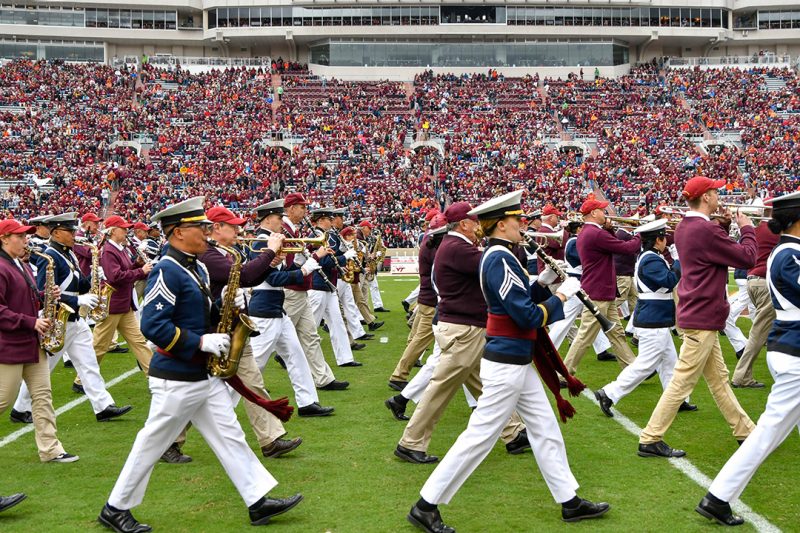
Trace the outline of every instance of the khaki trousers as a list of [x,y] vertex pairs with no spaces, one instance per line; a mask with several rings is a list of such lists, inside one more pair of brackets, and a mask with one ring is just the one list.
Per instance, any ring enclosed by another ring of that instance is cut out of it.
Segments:
[[[261,407],[245,399],[244,407],[251,426],[261,447],[267,446],[287,433],[280,420],[273,414]],[[237,374],[244,384],[251,390],[262,397],[271,399],[265,387],[263,377],[254,358],[250,342],[248,342],[243,350],[238,369]],[[229,387],[234,408],[238,401],[240,395]]]
[[409,374],[415,363],[422,355],[434,339],[434,335],[432,327],[432,322],[436,309],[432,307],[422,304],[418,304],[416,313],[408,343],[390,378],[391,381],[408,381]]
[[[600,323],[585,306],[581,315],[581,325],[564,361],[566,367],[571,374],[576,374],[578,365],[588,349],[593,343],[597,335],[601,330]],[[594,301],[600,312],[612,322],[618,325],[605,334],[611,343],[619,364],[623,368],[633,363],[635,359],[633,352],[627,343],[620,321],[616,301]]]
[[619,308],[624,302],[628,302],[628,313],[632,316],[638,299],[638,294],[632,276],[617,276],[616,279],[618,291],[620,295],[616,300],[617,307]]
[[56,416],[53,408],[49,366],[45,353],[40,350],[38,363],[18,364],[0,364],[0,413],[4,413],[8,406],[12,405],[18,394],[22,380],[26,382],[32,398],[32,405],[31,409],[34,427],[35,439],[41,461],[46,462],[56,457],[65,451],[57,437]]
[[[464,383],[476,399],[481,395],[482,387],[479,375],[481,358],[485,341],[485,328],[444,322],[439,321],[435,338],[441,349],[441,357],[429,383],[406,428],[399,444],[409,449],[426,452],[434,429],[450,401]],[[501,433],[501,439],[507,443],[511,441],[524,429],[524,425],[515,411]]]
[[321,347],[321,341],[317,331],[317,325],[314,320],[313,312],[309,304],[307,292],[285,289],[284,309],[295,327],[299,340],[309,364],[310,370],[317,388],[327,385],[335,379],[331,369],[325,360]]
[[368,324],[370,324],[375,321],[375,317],[372,313],[369,304],[368,290],[369,290],[368,284],[360,282],[358,283],[352,283],[352,290],[354,299],[364,321]]
[[741,358],[738,362],[733,374],[732,383],[737,385],[746,386],[754,382],[753,373],[753,368],[755,361],[766,342],[769,332],[776,317],[775,309],[773,305],[767,285],[766,279],[752,279],[747,281],[747,290],[751,300],[757,310],[752,323],[747,343]]
[[685,329],[683,341],[672,379],[662,395],[651,416],[647,426],[640,435],[640,444],[651,444],[663,440],[664,435],[671,425],[683,401],[691,395],[701,375],[704,376],[715,403],[732,430],[734,437],[739,440],[745,439],[753,430],[755,426],[738,402],[728,381],[728,372],[723,359],[717,331]]

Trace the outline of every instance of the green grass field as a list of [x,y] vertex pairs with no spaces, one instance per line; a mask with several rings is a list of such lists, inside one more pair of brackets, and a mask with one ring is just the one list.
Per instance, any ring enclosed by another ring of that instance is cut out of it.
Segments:
[[[334,369],[338,378],[351,381],[350,391],[320,393],[322,404],[336,406],[336,416],[316,419],[293,418],[286,426],[290,436],[303,436],[304,444],[289,456],[262,461],[281,484],[273,492],[276,497],[301,492],[306,500],[294,510],[273,520],[269,529],[290,532],[412,532],[404,517],[434,466],[407,464],[391,454],[404,429],[382,404],[391,393],[386,381],[403,349],[408,332],[400,302],[417,281],[380,278],[385,305],[393,312],[379,316],[388,322],[356,357],[365,363],[361,368]],[[636,456],[637,439],[613,419],[606,418],[589,399],[582,397],[572,401],[579,413],[562,427],[573,472],[581,485],[580,494],[586,498],[611,502],[612,509],[603,519],[572,525],[564,524],[531,455],[509,456],[500,442],[448,506],[441,507],[446,522],[462,532],[582,530],[603,531],[712,531],[715,527],[692,510],[706,491],[666,461]],[[0,442],[0,494],[27,492],[29,500],[0,515],[0,532],[103,531],[95,521],[123,465],[136,434],[146,419],[150,399],[144,377],[138,372],[109,389],[118,405],[131,403],[136,409],[119,420],[98,424],[87,401],[58,417],[59,436],[67,450],[82,457],[76,464],[40,464],[31,432],[10,443]],[[143,505],[134,510],[135,516],[158,531],[181,532],[249,531],[246,507],[198,432],[191,430],[184,451],[195,458],[191,465],[156,465]],[[741,500],[771,523],[784,531],[800,531],[800,469],[796,460],[800,452],[800,441],[796,432],[763,464]],[[685,449],[693,466],[712,479],[737,446],[703,383],[691,398],[701,408],[696,413],[681,413],[666,437],[668,444]],[[429,452],[442,457],[466,425],[470,412],[461,395],[456,397],[436,430]],[[618,410],[642,428],[661,393],[658,379],[649,380],[621,402]],[[582,363],[580,376],[592,390],[611,381],[620,370],[616,363],[600,363],[588,354]],[[58,408],[79,397],[69,389],[75,372],[59,366],[53,376],[54,405]],[[108,355],[101,369],[107,382],[136,366],[132,354]],[[735,391],[741,403],[754,420],[762,413],[769,389]],[[273,396],[291,395],[287,374],[272,361],[264,374]],[[0,422],[0,440],[22,427],[9,422],[6,413]],[[253,450],[260,452],[240,405],[237,411]],[[757,362],[756,379],[772,384],[763,356]],[[723,337],[721,341],[731,372],[736,363],[729,342]],[[322,332],[326,356],[333,361],[327,336]],[[750,326],[748,319],[739,319],[744,330]],[[750,524],[740,530],[754,530]]]

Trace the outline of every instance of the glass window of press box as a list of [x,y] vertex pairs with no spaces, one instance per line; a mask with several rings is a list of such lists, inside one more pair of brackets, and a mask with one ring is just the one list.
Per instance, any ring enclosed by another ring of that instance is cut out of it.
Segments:
[[22,58],[27,59],[58,59],[67,61],[104,62],[104,48],[102,43],[64,42],[10,42],[0,41],[0,57],[8,59]]
[[758,29],[800,29],[800,11],[758,11]]
[[661,8],[657,7],[639,8],[601,8],[597,7],[581,8],[543,7],[507,7],[507,25],[570,26],[646,27],[728,28],[728,10],[701,8]]
[[513,42],[491,43],[463,43],[347,41],[339,40],[314,44],[310,47],[311,63],[333,66],[424,67],[440,67],[457,66],[470,67],[525,66],[609,66],[629,63],[629,49],[627,45],[610,42]]
[[2,5],[0,8],[0,24],[13,24],[55,26],[84,27],[84,12],[83,8],[75,7],[57,7],[41,6],[34,8],[13,7],[9,5]]
[[177,26],[177,12],[171,11],[136,10],[124,9],[86,9],[86,27],[132,29],[176,30]]

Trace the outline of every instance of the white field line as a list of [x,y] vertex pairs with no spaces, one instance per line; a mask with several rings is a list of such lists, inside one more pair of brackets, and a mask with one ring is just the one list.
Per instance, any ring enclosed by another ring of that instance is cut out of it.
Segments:
[[[754,511],[740,500],[731,503],[732,509],[752,524],[757,531],[767,533],[779,533],[781,530],[759,514]],[[685,458],[669,458],[668,460],[671,465],[689,478],[702,488],[707,489],[711,484],[712,480],[699,470],[695,465]],[[617,410],[614,410],[614,415],[613,419],[630,433],[638,437],[642,431],[633,421],[626,417]],[[582,395],[588,399],[599,408],[599,403],[592,392],[587,389],[583,391]]]
[[[6,436],[0,440],[0,448],[5,446],[14,442],[26,434],[34,431],[34,424],[26,424],[23,428],[12,433]],[[56,417],[89,400],[85,395],[77,399],[71,401],[55,410]],[[140,371],[138,366],[105,383],[107,389],[117,384]]]

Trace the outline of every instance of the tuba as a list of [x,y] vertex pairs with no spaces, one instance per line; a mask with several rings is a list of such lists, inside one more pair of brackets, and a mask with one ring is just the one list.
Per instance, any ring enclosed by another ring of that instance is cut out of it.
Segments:
[[217,328],[217,333],[224,333],[231,336],[231,344],[229,353],[220,357],[210,356],[207,364],[209,372],[212,376],[225,379],[236,375],[243,350],[249,337],[257,328],[248,315],[241,314],[235,304],[235,296],[240,284],[240,276],[242,265],[242,257],[235,249],[215,244],[230,254],[234,261],[229,274],[226,293],[222,305],[220,321]]
[[55,274],[54,259],[49,255],[30,248],[30,252],[43,258],[47,261],[46,272],[46,278],[44,290],[44,301],[42,315],[43,318],[52,320],[53,324],[41,340],[41,344],[43,349],[51,353],[55,353],[61,350],[64,345],[68,319],[70,315],[75,312],[72,308],[53,297],[52,293],[55,286]]

